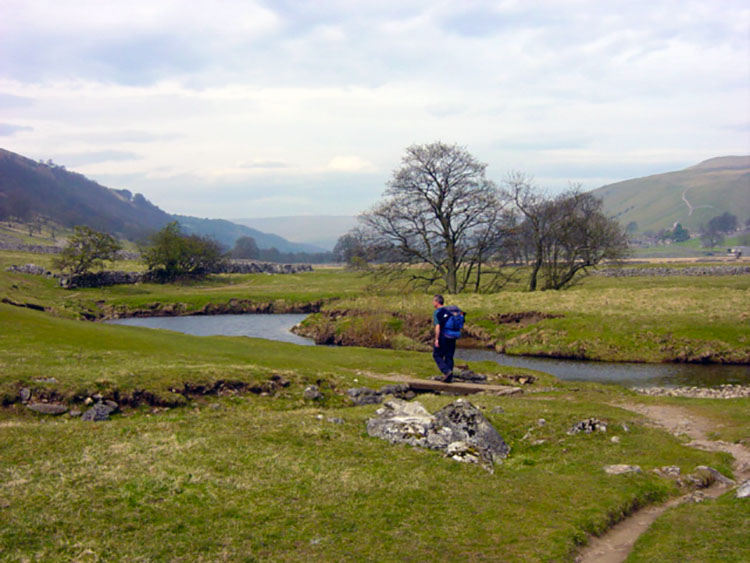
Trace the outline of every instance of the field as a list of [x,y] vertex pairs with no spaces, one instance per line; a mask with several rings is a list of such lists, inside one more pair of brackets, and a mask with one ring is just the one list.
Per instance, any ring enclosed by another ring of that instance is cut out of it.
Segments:
[[[484,394],[471,397],[511,446],[511,456],[491,474],[479,466],[458,463],[437,452],[390,444],[366,435],[365,422],[379,406],[351,406],[345,390],[364,385],[378,388],[390,373],[426,378],[436,372],[430,355],[420,351],[420,342],[402,334],[401,345],[413,340],[415,351],[383,347],[309,347],[237,337],[198,337],[80,320],[81,316],[155,310],[180,302],[188,312],[238,301],[284,308],[317,302],[323,311],[310,322],[318,323],[327,313],[348,311],[342,320],[366,319],[358,330],[371,330],[379,315],[394,334],[430,311],[429,294],[379,286],[355,273],[333,270],[286,276],[218,276],[203,282],[172,286],[145,285],[68,292],[55,287],[54,280],[4,271],[8,263],[42,262],[46,257],[0,252],[0,380],[0,560],[168,561],[573,561],[578,547],[638,506],[661,501],[680,492],[675,483],[650,469],[677,464],[685,475],[706,464],[732,476],[730,455],[694,449],[618,403],[675,404],[715,423],[714,437],[747,445],[750,440],[750,399],[711,400],[643,398],[616,386],[560,382],[544,374],[520,396],[500,397]],[[626,280],[591,278],[569,291],[528,294],[515,287],[494,295],[463,295],[450,298],[471,313],[473,330],[490,340],[507,343],[528,334],[566,333],[557,341],[527,337],[529,350],[567,350],[575,340],[625,358],[642,348],[643,359],[660,360],[650,343],[670,333],[676,342],[708,343],[715,350],[748,350],[750,284],[745,277],[671,278]],[[636,562],[694,552],[704,561],[743,561],[750,555],[742,530],[750,518],[749,502],[730,496],[669,512],[642,539],[630,558]],[[87,399],[97,395],[120,402],[121,411],[105,422],[89,423],[67,415],[52,417],[31,412],[18,398],[24,388],[35,397],[85,411]],[[563,315],[512,328],[491,320],[500,314],[533,311]],[[608,422],[607,433],[568,435],[573,423],[592,417]],[[640,474],[606,475],[602,466],[621,463],[641,465]],[[498,380],[519,370],[479,363],[470,366]],[[418,398],[431,413],[456,398],[429,394]],[[316,383],[325,395],[321,401],[304,399],[303,390]],[[649,329],[655,336],[632,340]]]

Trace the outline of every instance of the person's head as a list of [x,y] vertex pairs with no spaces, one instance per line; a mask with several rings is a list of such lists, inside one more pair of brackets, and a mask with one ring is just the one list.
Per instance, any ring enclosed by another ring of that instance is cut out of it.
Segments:
[[443,306],[444,302],[444,299],[442,295],[438,294],[435,294],[433,298],[433,304],[434,308],[438,308]]

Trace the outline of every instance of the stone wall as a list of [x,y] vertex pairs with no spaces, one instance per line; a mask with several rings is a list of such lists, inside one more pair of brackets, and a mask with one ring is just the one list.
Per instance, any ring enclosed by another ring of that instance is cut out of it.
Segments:
[[656,277],[679,276],[712,276],[735,275],[746,275],[750,274],[750,265],[740,266],[710,265],[701,266],[678,268],[663,268],[659,267],[651,268],[609,268],[591,271],[591,274],[606,277],[630,277],[647,276]]

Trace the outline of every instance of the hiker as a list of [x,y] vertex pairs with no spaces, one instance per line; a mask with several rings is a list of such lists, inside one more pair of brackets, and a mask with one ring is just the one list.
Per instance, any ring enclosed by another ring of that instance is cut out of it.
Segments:
[[[433,306],[434,308],[433,319],[435,334],[433,345],[433,357],[443,376],[441,380],[444,382],[451,382],[453,377],[454,356],[456,344],[456,340],[460,335],[460,329],[463,324],[463,313],[458,308],[453,306],[449,307],[444,306],[444,299],[442,295],[436,294],[433,299]],[[461,320],[457,330],[451,330],[446,327],[447,320],[455,315],[459,315]]]

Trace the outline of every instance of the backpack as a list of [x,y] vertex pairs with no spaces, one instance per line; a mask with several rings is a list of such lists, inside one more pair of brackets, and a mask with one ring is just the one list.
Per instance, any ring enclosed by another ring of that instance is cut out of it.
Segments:
[[445,337],[451,339],[457,339],[461,337],[461,331],[464,325],[465,317],[465,313],[456,306],[443,307],[447,316],[442,332]]

